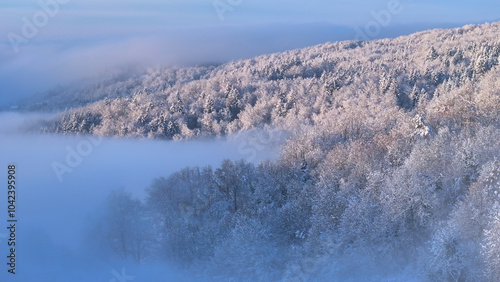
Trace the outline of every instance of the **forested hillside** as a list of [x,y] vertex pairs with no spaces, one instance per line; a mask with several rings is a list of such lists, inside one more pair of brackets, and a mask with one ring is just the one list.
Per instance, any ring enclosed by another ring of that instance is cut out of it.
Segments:
[[[46,130],[58,132],[85,133],[119,136],[142,136],[154,138],[189,138],[202,135],[221,135],[240,130],[267,125],[288,129],[306,125],[321,125],[335,120],[335,127],[344,130],[352,117],[370,127],[388,127],[398,114],[413,118],[417,112],[427,119],[431,119],[438,115],[447,115],[453,110],[441,100],[450,99],[453,92],[461,91],[476,85],[497,65],[500,48],[497,31],[499,23],[480,26],[472,26],[451,30],[435,30],[390,40],[329,43],[304,49],[263,56],[252,59],[232,62],[215,67],[203,67],[152,69],[141,75],[115,75],[84,86],[55,90],[40,103],[28,108],[34,110],[74,108],[65,112]],[[436,106],[446,108],[446,112],[436,110]],[[472,88],[475,95],[479,89]]]
[[[278,159],[258,164],[226,161],[218,168],[188,168],[168,177],[155,180],[149,189],[147,203],[141,203],[122,191],[110,196],[110,219],[118,218],[115,213],[124,211],[121,205],[138,212],[126,213],[128,228],[103,230],[105,243],[115,254],[140,260],[156,257],[181,264],[201,277],[210,277],[264,280],[380,281],[396,276],[433,281],[500,281],[500,84],[499,79],[500,23],[447,30],[433,30],[395,39],[331,43],[209,67],[175,68],[152,70],[143,75],[91,87],[63,102],[55,92],[50,104],[52,108],[75,107],[66,111],[42,130],[52,132],[176,139],[223,135],[249,129],[266,127],[291,132]],[[150,226],[139,236],[135,232],[137,226]],[[39,105],[33,108],[44,109],[50,105]]]

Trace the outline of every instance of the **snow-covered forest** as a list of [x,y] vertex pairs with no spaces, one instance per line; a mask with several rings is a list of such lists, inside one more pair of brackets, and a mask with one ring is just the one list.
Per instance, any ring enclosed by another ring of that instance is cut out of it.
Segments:
[[500,281],[500,103],[500,22],[445,30],[432,30],[394,39],[332,43],[213,66],[155,68],[141,73],[114,75],[90,84],[55,89],[34,104],[24,105],[27,110],[61,111],[57,118],[39,126],[43,132],[183,140],[201,137],[222,136],[257,128],[286,131],[291,135],[282,147],[279,158],[256,165],[245,161],[224,161],[217,167],[191,167],[152,181],[145,202],[137,200],[122,190],[109,195],[106,214],[93,225],[102,236],[94,245],[96,252],[137,261],[160,260],[181,266],[200,278],[300,281],[386,280],[396,276],[428,281]]

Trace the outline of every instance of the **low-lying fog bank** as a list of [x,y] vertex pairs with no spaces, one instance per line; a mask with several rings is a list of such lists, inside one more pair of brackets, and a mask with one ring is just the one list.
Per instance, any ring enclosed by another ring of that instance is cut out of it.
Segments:
[[[112,190],[123,189],[139,199],[144,199],[146,189],[156,177],[167,177],[172,173],[188,166],[219,166],[224,159],[238,160],[243,159],[254,162],[274,156],[276,143],[255,132],[226,139],[181,142],[106,138],[90,136],[70,136],[24,133],[24,129],[40,118],[47,119],[52,115],[9,113],[0,113],[0,161],[6,177],[8,164],[16,165],[16,212],[18,220],[16,234],[18,242],[16,276],[9,276],[4,262],[9,250],[6,241],[9,235],[5,227],[0,230],[0,254],[2,258],[0,277],[1,281],[62,281],[121,281],[122,269],[128,263],[115,261],[102,261],[82,249],[82,238],[87,235],[84,229],[88,216],[101,206]],[[163,264],[157,267],[147,264],[127,266],[126,273],[138,277],[137,281],[154,281],[151,277],[170,277],[169,281],[178,280],[184,275],[170,270]],[[1,197],[2,223],[7,224],[7,187],[3,187]]]

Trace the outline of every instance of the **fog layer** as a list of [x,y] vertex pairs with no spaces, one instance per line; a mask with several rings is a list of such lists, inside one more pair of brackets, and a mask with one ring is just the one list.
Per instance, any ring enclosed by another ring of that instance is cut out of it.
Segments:
[[[186,166],[205,165],[217,166],[225,159],[235,159],[250,158],[256,162],[264,156],[264,150],[257,146],[254,152],[241,137],[233,138],[232,141],[220,140],[189,142],[162,142],[146,140],[125,140],[80,136],[70,136],[29,134],[21,132],[35,119],[49,117],[32,114],[28,116],[15,113],[1,113],[0,118],[0,162],[4,170],[3,176],[7,175],[7,165],[12,164],[16,165],[17,184],[16,188],[17,238],[17,275],[8,275],[4,261],[8,252],[6,240],[8,235],[4,226],[0,232],[0,252],[2,259],[0,274],[0,281],[109,281],[114,278],[112,271],[122,272],[122,268],[128,265],[123,262],[101,261],[92,254],[86,252],[81,240],[89,234],[84,230],[89,214],[94,216],[112,190],[123,189],[142,200],[145,190],[154,178],[166,176]],[[149,281],[145,277],[163,277],[178,280],[185,275],[170,271],[164,264],[157,268],[147,264],[140,266],[127,266],[127,274],[141,276],[140,281]],[[7,203],[7,187],[3,187],[1,196],[2,224],[6,225]]]
[[[53,38],[45,36],[44,29],[27,44],[20,45],[17,54],[9,41],[0,41],[0,83],[3,95],[0,95],[0,107],[13,105],[20,99],[45,92],[60,85],[65,86],[87,78],[95,77],[104,72],[116,71],[120,72],[128,68],[174,65],[194,65],[220,63],[239,59],[250,58],[258,55],[295,49],[333,41],[367,39],[365,34],[361,39],[358,33],[359,28],[348,25],[340,25],[322,22],[303,24],[265,24],[241,27],[242,26],[172,27],[166,27],[127,34],[117,33],[110,33],[105,30],[89,34],[85,32],[78,36],[73,34],[62,38]],[[394,37],[432,28],[443,27],[457,27],[464,24],[401,24],[384,27],[374,36],[369,35],[371,39]],[[366,27],[361,25],[361,30]],[[30,83],[25,83],[28,78]]]

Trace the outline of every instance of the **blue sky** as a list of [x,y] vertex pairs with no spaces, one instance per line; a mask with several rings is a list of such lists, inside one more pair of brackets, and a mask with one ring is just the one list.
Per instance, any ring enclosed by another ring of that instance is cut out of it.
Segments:
[[[387,13],[391,5],[398,5],[398,12],[389,14],[379,32],[366,38],[392,37],[430,28],[459,26],[470,23],[481,23],[500,20],[500,1],[483,1],[374,0],[335,1],[319,0],[277,0],[273,1],[255,0],[107,0],[17,0],[0,3],[0,82],[1,90],[0,105],[8,99],[10,104],[15,97],[43,91],[58,84],[65,84],[83,77],[90,76],[110,68],[118,68],[124,65],[221,62],[234,59],[251,57],[260,54],[298,48],[330,41],[356,39],[355,25],[362,29],[377,20],[377,15]],[[30,77],[30,84],[24,83],[26,75]]]
[[[384,9],[391,0],[339,0],[335,1],[319,0],[276,0],[272,1],[254,0],[147,0],[140,1],[120,0],[99,1],[95,0],[64,0],[67,4],[62,5],[61,12],[54,24],[60,31],[64,26],[81,29],[88,29],[89,24],[101,23],[107,28],[120,25],[153,28],[160,26],[172,26],[187,25],[191,26],[224,25],[243,25],[282,22],[311,22],[320,21],[338,24],[362,24],[371,18],[370,12]],[[459,22],[495,20],[500,10],[500,2],[487,0],[477,1],[458,1],[398,0],[405,10],[401,17],[394,19],[394,23],[439,22]],[[29,15],[40,9],[39,0],[20,0],[13,2],[1,4],[0,9],[2,16],[2,33],[7,29],[15,29],[19,22],[20,17]],[[221,22],[214,7],[214,3],[223,3],[232,6],[232,10],[226,13],[225,20]],[[52,0],[42,0],[42,2],[49,2]]]

